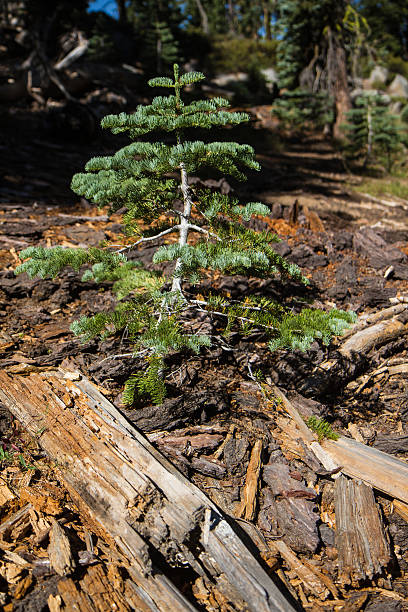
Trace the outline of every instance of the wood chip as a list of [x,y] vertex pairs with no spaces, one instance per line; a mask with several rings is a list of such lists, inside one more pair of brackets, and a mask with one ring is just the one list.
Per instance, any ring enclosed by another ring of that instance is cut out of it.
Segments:
[[0,483],[0,507],[4,506],[8,503],[17,498],[14,494],[5,483],[1,482]]
[[283,540],[275,540],[269,543],[272,549],[276,549],[277,551],[289,566],[291,570],[295,572],[308,590],[316,596],[323,600],[326,599],[329,594],[329,590],[315,571],[305,565],[296,555],[291,548],[284,543]]
[[49,609],[50,612],[61,612],[62,607],[61,609],[62,600],[60,595],[53,596],[55,595],[50,594],[47,601]]

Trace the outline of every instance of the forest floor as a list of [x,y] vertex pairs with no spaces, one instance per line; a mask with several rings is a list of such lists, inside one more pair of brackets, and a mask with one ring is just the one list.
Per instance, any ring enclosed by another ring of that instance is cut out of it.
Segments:
[[[408,371],[407,336],[398,337],[373,348],[351,375],[325,381],[318,367],[336,356],[336,341],[329,348],[315,343],[307,353],[280,351],[270,355],[261,332],[244,339],[235,334],[197,356],[175,355],[169,359],[167,379],[170,394],[161,407],[143,404],[130,410],[120,405],[123,383],[141,364],[133,358],[113,358],[130,350],[124,337],[81,345],[68,328],[80,315],[96,313],[115,303],[108,283],[96,287],[69,270],[56,280],[30,280],[24,275],[14,277],[19,250],[30,245],[86,246],[114,239],[120,229],[120,219],[79,200],[69,190],[70,179],[92,155],[110,152],[111,142],[103,139],[80,147],[45,136],[25,138],[23,127],[0,146],[0,319],[0,367],[10,372],[33,371],[59,366],[77,369],[94,381],[102,391],[168,458],[230,516],[237,516],[251,452],[257,439],[263,440],[262,476],[257,497],[257,514],[253,521],[268,544],[281,537],[300,561],[313,567],[329,590],[312,592],[293,566],[275,551],[263,557],[304,609],[392,611],[408,610],[408,524],[385,494],[374,493],[391,547],[390,563],[370,579],[355,582],[339,575],[333,504],[334,482],[312,462],[297,454],[284,432],[289,422],[279,401],[271,411],[251,375],[256,369],[285,392],[305,417],[315,415],[329,420],[334,430],[407,461],[408,457]],[[266,109],[258,108],[253,139],[263,170],[239,186],[223,182],[224,189],[234,188],[238,195],[270,204],[271,217],[256,221],[258,227],[269,228],[281,236],[278,252],[300,266],[311,282],[307,289],[273,279],[260,282],[239,277],[215,279],[234,296],[250,290],[285,300],[294,295],[313,300],[316,305],[354,310],[359,316],[377,312],[408,296],[408,194],[408,181],[402,179],[371,179],[347,173],[339,156],[329,143],[317,138],[275,146],[276,137],[267,122],[260,119]],[[63,597],[60,582],[66,580],[54,572],[47,557],[48,535],[51,516],[62,524],[80,560],[89,533],[37,442],[3,409],[0,413],[0,552],[0,603],[5,611],[44,611],[59,593],[61,609],[73,609]],[[93,562],[80,561],[71,577],[78,593],[86,589],[86,574],[96,567],[113,584],[113,576],[126,570],[114,566],[108,549],[95,535]],[[197,321],[197,327],[211,332],[218,322],[209,319]],[[116,599],[114,593],[94,608],[109,611]],[[284,490],[277,491],[268,473],[273,468],[279,476]],[[141,261],[148,264],[153,247],[139,252]],[[30,503],[31,507],[18,521],[7,522]],[[183,452],[187,442],[193,447],[195,463]],[[216,603],[201,603],[201,610],[217,609]],[[231,610],[224,601],[218,609]],[[227,444],[217,453],[227,435]]]

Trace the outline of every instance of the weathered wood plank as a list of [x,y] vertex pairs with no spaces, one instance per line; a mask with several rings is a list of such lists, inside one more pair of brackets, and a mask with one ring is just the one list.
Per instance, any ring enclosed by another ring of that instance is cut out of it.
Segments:
[[323,440],[322,445],[336,463],[340,466],[343,473],[354,478],[362,480],[376,489],[408,504],[408,464],[388,454],[349,438],[341,437],[337,441]]
[[174,612],[195,609],[170,580],[165,571],[160,571],[152,558],[152,550],[159,552],[170,568],[190,567],[199,575],[211,578],[217,589],[236,599],[238,607],[244,602],[248,610],[289,612],[294,609],[242,542],[220,511],[199,489],[190,483],[162,456],[87,379],[69,380],[62,371],[15,376],[0,371],[0,399],[23,424],[56,463],[61,479],[92,528],[104,535],[108,542],[114,543],[128,561],[129,570],[138,597],[145,603],[147,609]]

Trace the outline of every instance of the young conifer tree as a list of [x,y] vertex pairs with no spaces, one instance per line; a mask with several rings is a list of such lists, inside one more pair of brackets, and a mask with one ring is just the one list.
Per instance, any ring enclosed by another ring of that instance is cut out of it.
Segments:
[[[101,122],[114,133],[128,132],[132,142],[110,157],[95,157],[87,163],[85,173],[76,174],[71,182],[73,191],[102,206],[109,205],[111,213],[124,208],[123,223],[127,237],[121,246],[83,249],[30,247],[19,254],[26,261],[16,269],[17,273],[27,272],[29,276],[55,277],[66,265],[78,270],[85,264],[92,264],[82,278],[98,281],[111,280],[118,299],[116,309],[73,322],[72,330],[85,341],[126,329],[135,354],[146,359],[146,368],[132,376],[125,385],[124,401],[130,405],[137,394],[148,394],[159,404],[165,395],[164,373],[166,356],[172,351],[189,350],[198,353],[201,347],[210,345],[212,338],[193,332],[195,313],[204,311],[225,322],[225,333],[238,327],[244,335],[255,329],[263,330],[272,350],[281,347],[306,349],[316,337],[328,343],[333,334],[339,334],[354,319],[352,314],[336,310],[325,312],[321,310],[305,309],[298,313],[288,311],[280,304],[267,298],[248,295],[236,302],[219,291],[194,290],[205,272],[215,271],[230,275],[238,274],[261,278],[278,274],[308,283],[296,265],[289,263],[272,249],[278,237],[268,232],[255,232],[244,224],[255,215],[266,215],[270,211],[265,205],[255,202],[240,204],[236,198],[191,185],[188,175],[199,174],[202,169],[212,168],[241,180],[245,179],[242,168],[260,170],[252,147],[234,142],[209,142],[185,140],[186,128],[209,129],[248,121],[248,115],[224,110],[229,103],[221,98],[184,103],[181,95],[183,88],[204,79],[202,73],[192,72],[181,75],[175,64],[174,79],[161,77],[148,81],[152,87],[170,88],[174,93],[166,97],[155,97],[150,105],[140,105],[134,114],[108,115]],[[157,247],[153,257],[153,263],[170,262],[171,270],[168,278],[149,273],[129,258],[142,244],[170,241]],[[157,131],[174,134],[174,143],[140,141],[138,137]],[[141,219],[149,229],[141,231]]]
[[350,156],[363,159],[365,166],[377,160],[385,163],[387,170],[391,171],[393,164],[402,151],[402,140],[401,129],[398,124],[398,117],[390,112],[381,95],[375,94],[369,94],[357,97],[354,108],[347,113],[347,123],[344,127],[348,138],[347,150]]

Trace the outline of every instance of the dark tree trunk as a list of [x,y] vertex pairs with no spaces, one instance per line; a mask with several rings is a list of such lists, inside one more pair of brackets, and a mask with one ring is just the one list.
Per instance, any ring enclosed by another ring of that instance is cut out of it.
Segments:
[[333,136],[338,139],[341,135],[340,125],[346,122],[346,113],[351,107],[351,101],[348,83],[347,64],[347,58],[342,28],[337,26],[342,23],[347,4],[349,4],[349,0],[342,0],[335,4],[337,5],[333,22],[335,26],[327,28],[327,37],[328,41],[327,58],[328,89],[334,100],[336,115],[335,123],[333,129]]
[[267,40],[272,40],[271,21],[271,15],[270,6],[268,0],[266,0],[263,4],[263,20],[265,33],[263,37]]
[[118,11],[119,21],[124,24],[127,20],[126,4],[126,0],[116,0]]

